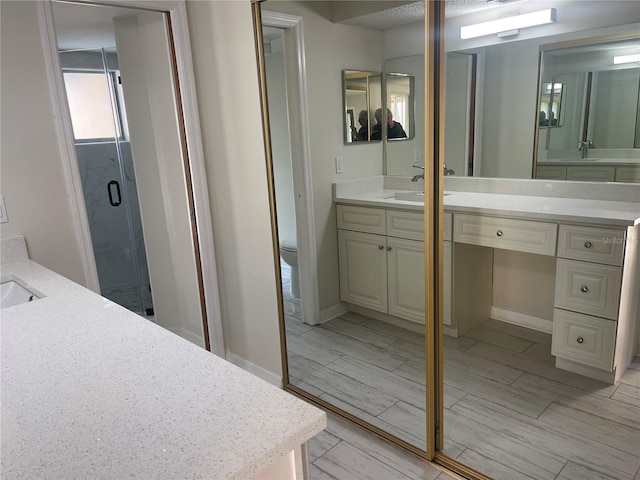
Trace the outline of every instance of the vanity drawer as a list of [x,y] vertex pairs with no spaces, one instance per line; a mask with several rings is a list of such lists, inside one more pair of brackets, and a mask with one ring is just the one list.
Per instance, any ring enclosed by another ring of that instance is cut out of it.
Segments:
[[385,210],[373,208],[344,205],[337,205],[337,227],[340,229],[386,235],[386,219]]
[[564,180],[566,180],[567,172],[566,167],[560,166],[543,166],[538,163],[536,170],[536,178],[539,179]]
[[555,309],[554,313],[552,343],[552,351],[553,355],[609,371],[613,370],[616,330],[616,322],[571,312]]
[[387,236],[423,241],[424,241],[424,230],[425,226],[423,213],[401,211],[397,210],[386,210]]
[[636,183],[640,183],[640,168],[633,166],[627,166],[623,167],[616,167],[615,180],[617,182]]
[[545,255],[555,256],[557,231],[557,224],[553,223],[527,221],[523,220],[507,219],[477,215],[455,214],[453,234],[455,242],[472,244]]
[[453,214],[445,212],[443,218],[443,240],[448,241],[452,241],[453,218]]
[[621,266],[623,262],[625,235],[625,230],[618,230],[576,226],[560,225],[559,229],[558,248],[558,257]]
[[606,166],[571,166],[567,167],[567,173],[566,180],[573,181],[600,181],[613,182],[615,178],[615,168]]
[[612,266],[595,264],[562,259],[558,259],[557,264],[555,298],[555,307],[610,319],[617,319],[621,282],[621,268]]

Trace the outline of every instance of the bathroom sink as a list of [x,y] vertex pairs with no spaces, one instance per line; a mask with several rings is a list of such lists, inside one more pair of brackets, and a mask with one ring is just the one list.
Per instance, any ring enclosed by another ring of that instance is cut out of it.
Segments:
[[0,308],[5,308],[33,301],[39,299],[40,297],[28,289],[12,280],[0,282]]
[[[397,200],[404,201],[420,203],[424,204],[425,195],[424,192],[395,192],[390,198]],[[442,197],[450,195],[450,193],[444,193]]]
[[396,200],[407,201],[411,202],[424,203],[425,194],[422,192],[395,192],[392,198]]

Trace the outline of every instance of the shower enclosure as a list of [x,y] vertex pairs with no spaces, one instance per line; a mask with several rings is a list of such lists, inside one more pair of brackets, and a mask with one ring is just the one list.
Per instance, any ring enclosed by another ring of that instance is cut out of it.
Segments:
[[147,316],[153,316],[153,305],[134,169],[117,57],[115,49],[93,49],[87,50],[60,51],[60,56],[74,133],[76,152],[101,292],[103,296],[134,312]]

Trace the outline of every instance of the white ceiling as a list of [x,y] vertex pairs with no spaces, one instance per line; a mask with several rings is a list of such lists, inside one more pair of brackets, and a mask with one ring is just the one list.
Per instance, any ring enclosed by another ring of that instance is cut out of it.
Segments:
[[[341,23],[378,29],[382,30],[400,26],[418,21],[424,19],[424,0],[410,3],[368,14],[351,18],[347,20],[342,20]],[[506,4],[511,4],[520,2],[525,0],[445,0],[445,17],[450,18],[464,15],[480,11],[499,7]]]
[[[79,3],[54,2],[53,7],[59,48],[63,50],[85,48],[115,48],[115,42],[112,25],[112,18],[131,13],[131,9],[90,5]],[[361,26],[383,30],[419,21],[424,18],[424,1],[413,2],[399,1],[400,6],[342,20],[341,23]],[[520,2],[525,0],[445,0],[445,16],[449,18],[498,7],[503,4]],[[389,2],[380,2],[379,5],[388,7]],[[370,5],[376,5],[374,0]]]
[[59,50],[98,48],[105,48],[110,49],[115,48],[115,40],[112,21],[115,17],[131,14],[132,9],[92,5],[77,3],[53,2],[53,9]]

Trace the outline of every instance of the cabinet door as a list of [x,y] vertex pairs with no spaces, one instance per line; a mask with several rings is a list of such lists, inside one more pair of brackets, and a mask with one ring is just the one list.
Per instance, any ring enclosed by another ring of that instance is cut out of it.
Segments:
[[387,313],[387,274],[386,251],[386,236],[342,230],[338,230],[339,250],[340,282],[340,296],[343,301],[366,307],[378,311]]
[[541,165],[538,162],[536,170],[536,178],[539,179],[564,180],[566,180],[567,174],[567,168],[563,166],[549,166]]
[[607,166],[571,166],[567,168],[567,175],[566,179],[572,181],[604,181],[613,182],[615,177],[615,168]]
[[387,246],[388,287],[389,307],[388,313],[405,319],[424,324],[425,318],[425,307],[424,296],[425,292],[424,275],[424,242],[387,237]]

